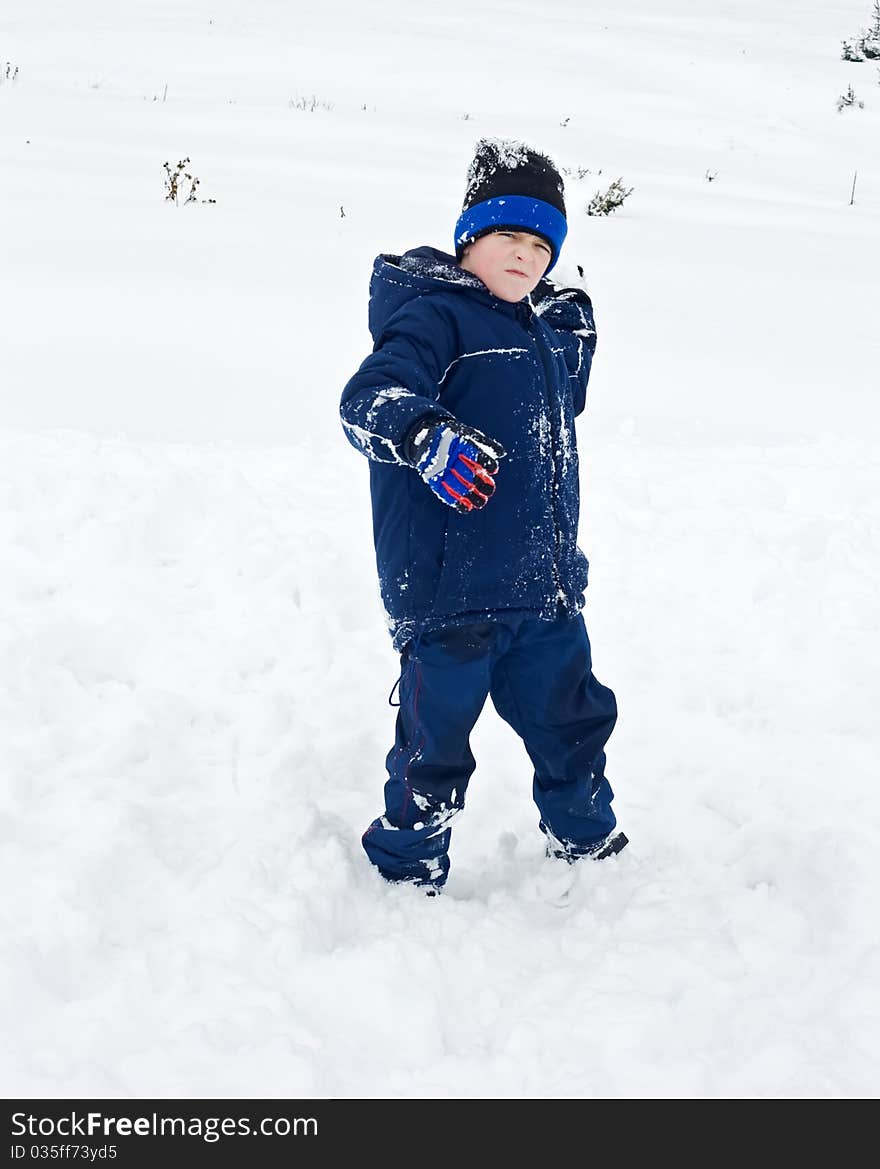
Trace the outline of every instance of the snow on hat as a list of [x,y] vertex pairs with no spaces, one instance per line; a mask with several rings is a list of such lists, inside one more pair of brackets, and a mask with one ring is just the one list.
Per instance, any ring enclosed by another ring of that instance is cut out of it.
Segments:
[[490,232],[503,229],[528,231],[544,238],[553,250],[548,272],[557,261],[567,230],[563,182],[553,161],[547,156],[516,140],[481,138],[477,144],[474,158],[469,167],[463,208],[455,229],[455,252],[457,259],[461,259],[465,245]]

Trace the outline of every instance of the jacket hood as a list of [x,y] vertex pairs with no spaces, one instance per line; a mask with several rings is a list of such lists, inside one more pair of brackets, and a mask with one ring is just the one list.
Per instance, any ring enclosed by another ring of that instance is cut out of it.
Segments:
[[449,291],[476,294],[492,304],[500,303],[479,278],[460,267],[453,256],[429,246],[423,246],[408,251],[402,255],[382,254],[375,259],[370,285],[369,316],[369,329],[374,341],[378,341],[389,318],[409,301],[430,292]]

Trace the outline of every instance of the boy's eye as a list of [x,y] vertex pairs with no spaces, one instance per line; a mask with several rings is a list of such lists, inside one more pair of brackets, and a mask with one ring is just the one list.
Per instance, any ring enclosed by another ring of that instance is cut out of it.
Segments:
[[[548,245],[543,240],[535,239],[532,242],[536,247],[548,255],[550,255],[551,251]],[[505,230],[497,230],[495,234],[508,238],[513,238],[517,233]]]

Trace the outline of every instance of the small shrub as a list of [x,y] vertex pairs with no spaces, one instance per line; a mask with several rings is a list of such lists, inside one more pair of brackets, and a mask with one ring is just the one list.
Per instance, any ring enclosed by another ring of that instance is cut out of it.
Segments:
[[[590,168],[579,166],[575,168],[561,168],[561,172],[565,177],[569,178],[573,177],[580,180],[593,173]],[[595,172],[598,175],[602,173],[601,168]]]
[[840,96],[837,101],[837,108],[839,113],[845,108],[850,107],[855,105],[859,108],[864,108],[864,102],[857,99],[850,84],[846,94]]
[[873,59],[880,58],[880,0],[875,0],[871,27],[864,36],[861,43],[861,48],[865,56]]
[[5,69],[0,74],[0,83],[8,82],[13,84],[17,81],[19,70],[18,65],[14,65],[8,61],[5,64]]
[[294,98],[289,100],[289,108],[312,112],[319,108],[330,111],[334,108],[333,103],[325,101],[313,94],[309,96],[302,96],[298,95]]
[[605,192],[597,192],[593,197],[587,207],[586,212],[588,216],[600,216],[610,214],[623,204],[624,200],[631,194],[633,189],[624,187],[622,178],[618,178],[608,188]]
[[165,182],[165,200],[179,205],[180,198],[184,181],[188,181],[190,185],[183,202],[186,204],[199,202],[209,204],[215,204],[217,199],[211,198],[198,200],[197,191],[200,184],[200,179],[187,171],[191,159],[187,157],[179,161],[173,170],[167,161],[163,164],[166,175]]

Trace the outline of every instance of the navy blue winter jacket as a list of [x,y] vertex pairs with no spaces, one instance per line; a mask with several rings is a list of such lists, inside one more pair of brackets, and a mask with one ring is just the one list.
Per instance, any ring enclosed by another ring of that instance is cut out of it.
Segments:
[[[561,288],[545,280],[530,298],[511,304],[492,295],[480,279],[458,266],[453,257],[427,246],[397,256],[381,255],[375,260],[370,288],[369,327],[376,345],[342,393],[341,416],[347,438],[370,459],[373,526],[381,593],[395,647],[399,650],[416,634],[443,626],[485,620],[515,612],[552,620],[560,604],[573,615],[583,604],[589,564],[577,544],[579,485],[574,419],[583,409],[596,336],[590,299],[582,289]],[[440,502],[404,457],[404,442],[419,422],[452,416],[499,441],[507,451],[496,477],[496,491],[485,508],[462,515]]]

